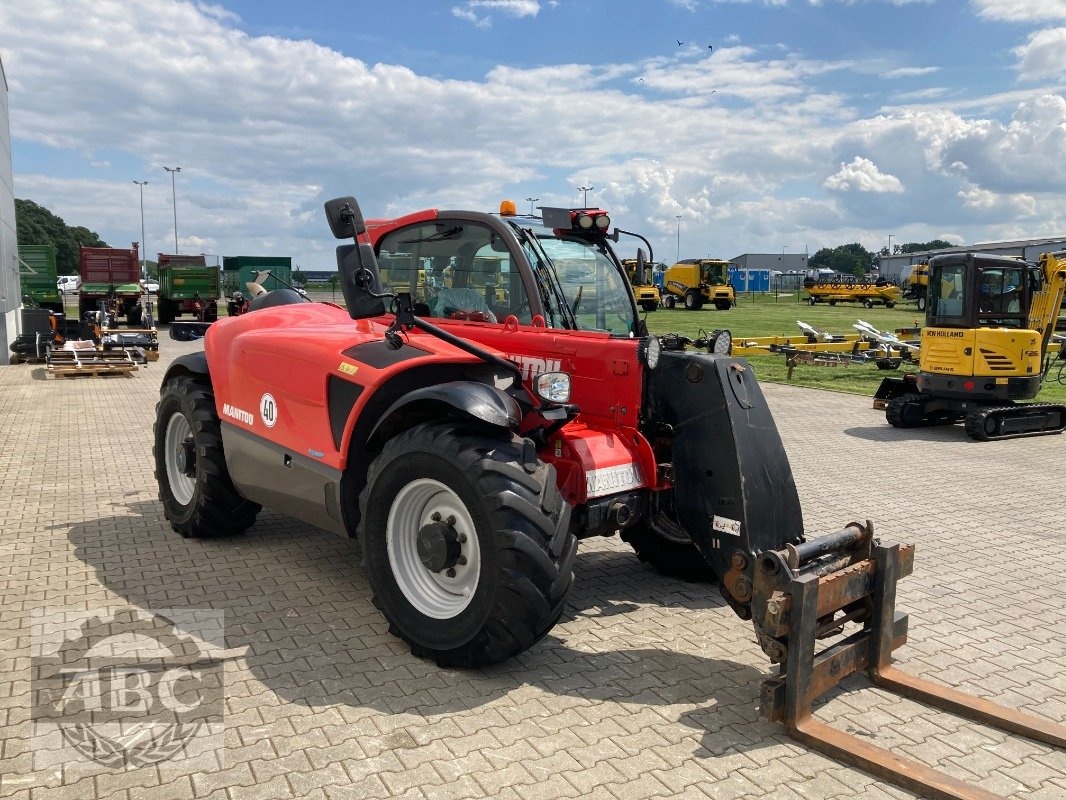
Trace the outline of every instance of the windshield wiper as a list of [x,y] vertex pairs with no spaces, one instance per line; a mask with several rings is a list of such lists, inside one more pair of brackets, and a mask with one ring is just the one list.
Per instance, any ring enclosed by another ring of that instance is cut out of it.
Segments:
[[406,244],[427,243],[441,241],[450,239],[463,232],[463,226],[456,225],[449,228],[447,230],[438,232],[427,237],[407,240],[402,240],[399,244]]

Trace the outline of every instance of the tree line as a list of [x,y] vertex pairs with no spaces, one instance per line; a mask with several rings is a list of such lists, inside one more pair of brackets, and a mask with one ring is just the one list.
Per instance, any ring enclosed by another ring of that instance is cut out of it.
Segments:
[[17,241],[18,245],[53,245],[56,249],[57,273],[61,275],[79,274],[79,245],[98,247],[108,247],[107,243],[101,239],[97,233],[83,226],[69,226],[60,218],[47,209],[29,200],[15,198]]
[[[887,245],[875,254],[867,250],[860,243],[853,243],[830,248],[823,248],[819,250],[808,259],[808,268],[813,269],[829,268],[839,273],[863,276],[879,265],[880,258],[889,255]],[[950,242],[936,239],[922,244],[917,242],[894,245],[892,255],[905,254],[954,247]]]

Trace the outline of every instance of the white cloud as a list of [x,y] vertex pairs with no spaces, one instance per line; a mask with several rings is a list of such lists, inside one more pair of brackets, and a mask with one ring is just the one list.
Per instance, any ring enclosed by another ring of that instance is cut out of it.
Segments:
[[899,68],[883,73],[881,76],[887,79],[892,79],[908,77],[916,77],[935,73],[940,71],[940,67],[930,66],[926,67],[909,67]]
[[1063,55],[1066,44],[1066,28],[1055,28],[1038,31],[1030,35],[1024,45],[1014,48],[1013,52],[1018,58],[1019,76],[1024,79],[1055,78],[1060,79],[1066,76],[1066,60]]
[[999,21],[1020,22],[1066,21],[1066,0],[971,0],[971,4],[982,18]]
[[[1063,97],[999,96],[993,105],[1017,107],[1013,118],[1001,123],[983,110],[917,106],[863,119],[845,94],[825,88],[829,78],[858,65],[742,46],[602,65],[548,63],[532,70],[500,65],[475,80],[437,79],[396,64],[371,64],[308,41],[248,35],[230,18],[172,0],[86,0],[69,14],[70,0],[0,4],[0,30],[19,30],[4,46],[15,154],[28,147],[52,148],[61,167],[25,169],[15,174],[16,196],[29,198],[121,245],[140,236],[135,178],[152,181],[145,193],[146,239],[154,252],[172,239],[169,179],[161,165],[182,165],[176,188],[181,243],[211,252],[290,254],[307,268],[331,267],[333,246],[322,218],[321,202],[332,195],[356,194],[368,216],[392,216],[427,207],[496,209],[499,199],[538,196],[542,205],[569,205],[576,186],[590,184],[621,227],[646,233],[672,256],[679,213],[688,252],[726,255],[779,248],[782,240],[800,248],[878,239],[879,225],[924,242],[947,231],[972,240],[1054,233],[1066,228],[1066,189]],[[461,4],[478,18],[521,10]],[[81,178],[61,177],[72,162],[85,172]]]
[[[458,18],[471,22],[480,28],[487,28],[491,26],[492,19],[491,12],[497,12],[520,19],[529,16],[537,16],[540,10],[540,3],[536,0],[467,0],[462,5],[452,7],[451,13]],[[487,12],[485,16],[479,16],[479,11]]]
[[839,171],[825,180],[823,186],[828,189],[836,191],[883,192],[902,193],[904,189],[902,183],[894,176],[882,173],[873,162],[864,157],[856,156],[849,164],[842,163]]

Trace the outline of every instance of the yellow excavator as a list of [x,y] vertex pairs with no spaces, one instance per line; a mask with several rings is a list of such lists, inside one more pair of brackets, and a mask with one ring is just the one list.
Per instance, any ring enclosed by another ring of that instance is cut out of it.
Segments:
[[885,378],[875,396],[875,407],[885,409],[888,423],[903,428],[964,422],[968,435],[975,440],[990,440],[1059,433],[1066,429],[1066,405],[1029,403],[1039,391],[1054,354],[1049,351],[1066,289],[1066,252],[1043,254],[1036,265],[1008,257],[971,252],[937,256],[930,260],[926,325],[922,328],[918,372],[898,378]]

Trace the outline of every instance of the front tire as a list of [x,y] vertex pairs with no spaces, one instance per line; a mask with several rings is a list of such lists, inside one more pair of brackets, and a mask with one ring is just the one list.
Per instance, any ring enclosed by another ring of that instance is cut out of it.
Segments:
[[685,294],[684,303],[686,310],[697,311],[701,309],[703,304],[702,298],[696,290],[690,290]]
[[528,649],[553,627],[563,610],[572,579],[576,540],[568,531],[571,510],[557,489],[554,468],[538,459],[529,460],[524,439],[508,434],[490,436],[441,422],[421,424],[389,441],[370,467],[360,502],[362,521],[360,535],[367,575],[378,607],[389,622],[391,632],[408,643],[414,655],[434,660],[441,667],[468,668],[497,663]]
[[714,304],[717,310],[722,311],[728,310],[731,306],[730,301],[726,300],[716,300]]
[[261,506],[240,496],[230,480],[225,460],[219,420],[215,411],[213,391],[205,381],[184,374],[169,381],[163,387],[154,427],[154,446],[155,472],[165,516],[174,530],[184,537],[211,538],[239,533],[253,524]]

